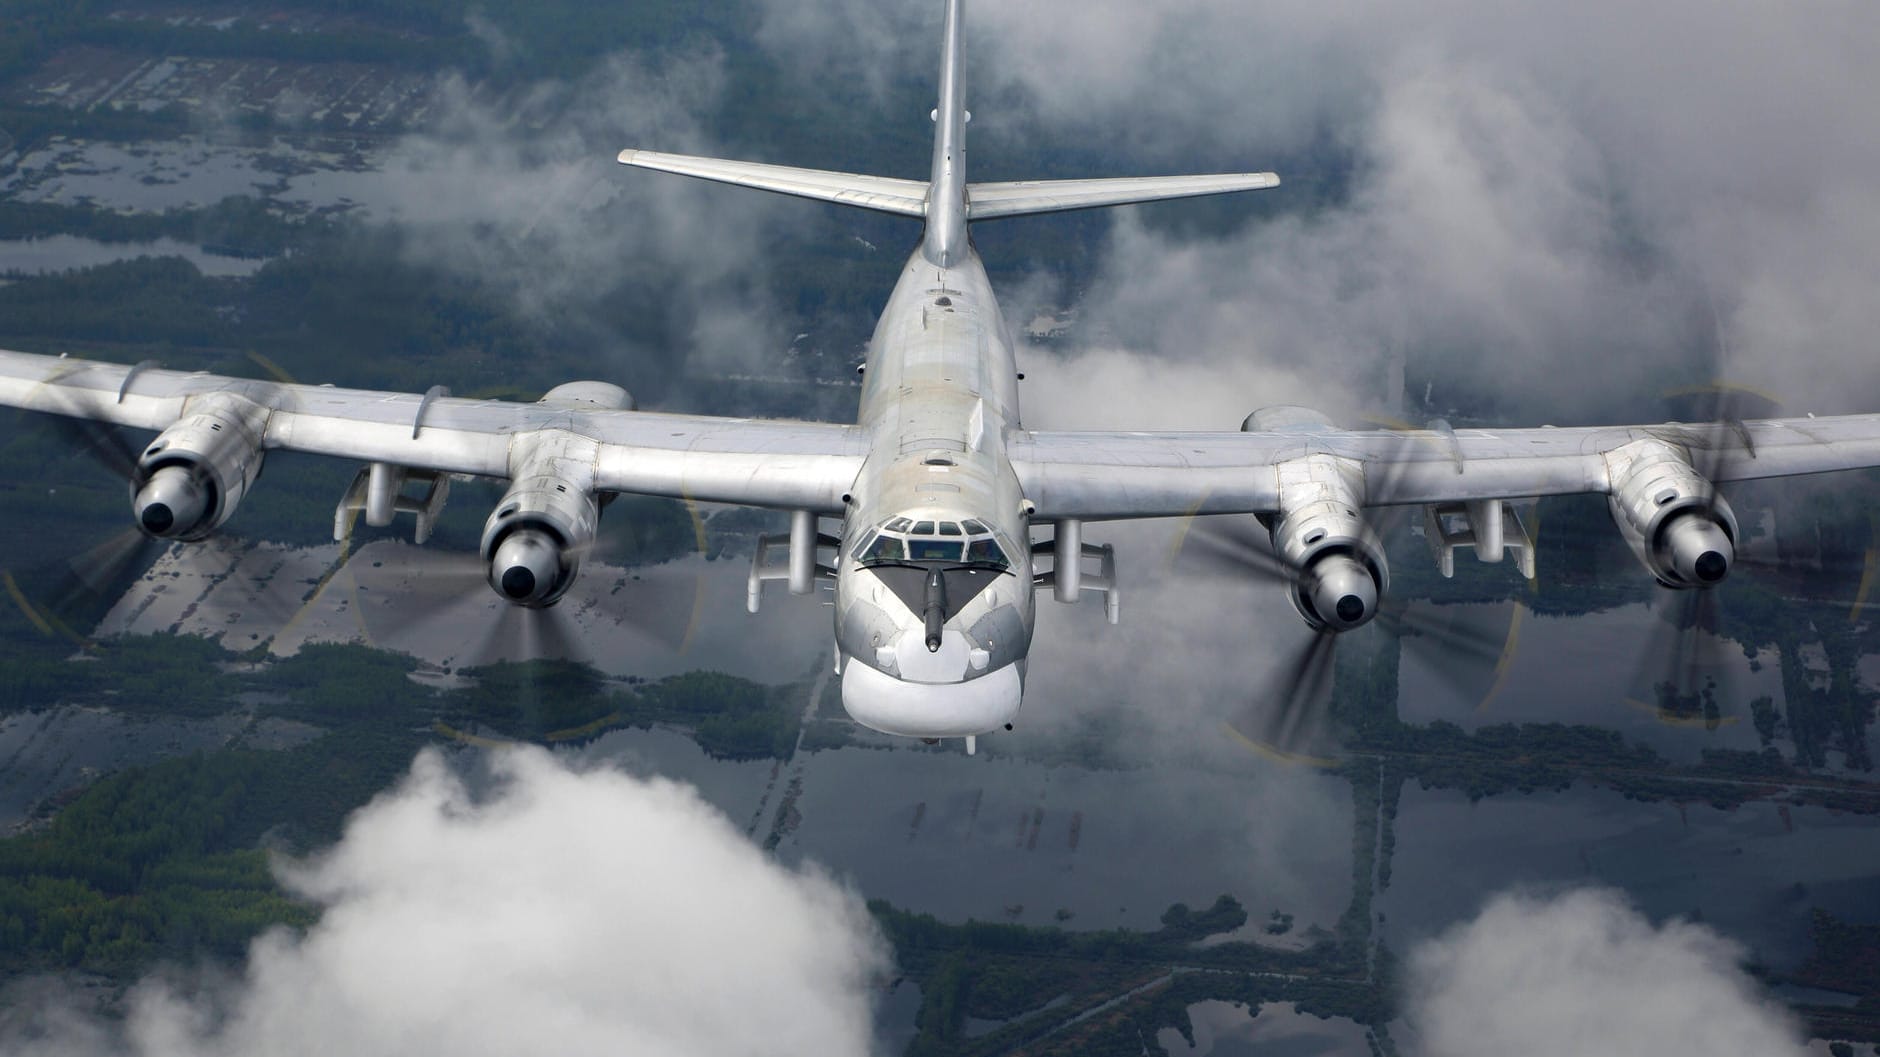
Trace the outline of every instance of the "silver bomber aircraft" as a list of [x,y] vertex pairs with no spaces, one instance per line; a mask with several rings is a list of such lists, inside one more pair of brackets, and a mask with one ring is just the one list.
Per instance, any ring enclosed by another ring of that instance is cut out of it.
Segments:
[[[1273,173],[996,183],[968,183],[960,0],[947,0],[931,177],[917,181],[628,150],[620,163],[922,218],[926,231],[890,295],[868,349],[858,417],[853,425],[640,412],[620,386],[590,380],[558,386],[534,404],[299,385],[0,351],[0,403],[158,432],[136,459],[133,515],[150,536],[199,541],[231,517],[272,449],[311,452],[365,463],[341,506],[385,526],[401,511],[418,513],[421,541],[453,474],[508,480],[509,489],[487,521],[479,549],[492,587],[513,605],[552,606],[573,582],[608,493],[634,493],[788,510],[789,536],[761,539],[749,582],[752,611],[770,579],[801,595],[834,580],[835,659],[844,705],[860,724],[895,735],[968,738],[1012,724],[1020,706],[1040,587],[1064,603],[1100,591],[1114,623],[1118,602],[1111,550],[1082,541],[1086,521],[1202,515],[1257,515],[1303,620],[1328,635],[1372,620],[1389,585],[1385,554],[1366,518],[1372,507],[1423,505],[1445,572],[1461,547],[1490,562],[1511,552],[1531,576],[1533,551],[1507,500],[1573,493],[1607,494],[1615,523],[1650,574],[1668,588],[1709,590],[1729,574],[1739,530],[1715,483],[1880,465],[1880,415],[1586,428],[1343,431],[1305,408],[1265,407],[1235,430],[1212,432],[1045,432],[1022,427],[1012,338],[968,233],[971,222],[1021,215],[1276,187]],[[407,483],[430,483],[427,499],[405,497]]]

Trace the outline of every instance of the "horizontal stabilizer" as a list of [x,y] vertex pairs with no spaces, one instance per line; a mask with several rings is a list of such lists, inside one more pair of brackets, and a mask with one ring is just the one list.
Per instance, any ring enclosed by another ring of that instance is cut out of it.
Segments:
[[847,204],[908,216],[925,216],[928,182],[648,151],[624,150],[618,156],[619,163],[802,197]]
[[1137,203],[1270,188],[1281,183],[1276,173],[1258,173],[986,183],[975,183],[968,187],[968,217],[974,220]]

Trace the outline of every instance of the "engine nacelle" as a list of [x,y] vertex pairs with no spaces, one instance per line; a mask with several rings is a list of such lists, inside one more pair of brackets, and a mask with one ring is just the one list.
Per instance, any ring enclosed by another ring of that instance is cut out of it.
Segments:
[[1608,503],[1614,522],[1641,563],[1663,586],[1680,589],[1712,587],[1725,580],[1733,564],[1739,527],[1730,506],[1716,492],[1713,484],[1693,468],[1683,450],[1660,440],[1642,440],[1607,454],[1612,489]]
[[517,479],[486,523],[479,552],[487,564],[489,583],[507,602],[537,608],[555,604],[574,582],[582,558],[594,540],[598,528],[599,506],[590,494],[559,477],[546,474]]
[[545,393],[538,403],[577,410],[634,410],[637,406],[635,399],[627,390],[615,384],[595,381],[577,381],[559,385]]
[[1351,630],[1372,620],[1388,587],[1388,564],[1382,545],[1362,516],[1362,467],[1352,461],[1323,454],[1288,461],[1277,466],[1281,512],[1270,528],[1273,547],[1287,569],[1296,570],[1289,596],[1304,619],[1314,629]]
[[228,520],[258,476],[263,462],[258,408],[237,398],[218,400],[206,396],[192,403],[190,413],[161,433],[139,456],[131,482],[133,509],[140,528],[157,538],[191,541],[203,539]]

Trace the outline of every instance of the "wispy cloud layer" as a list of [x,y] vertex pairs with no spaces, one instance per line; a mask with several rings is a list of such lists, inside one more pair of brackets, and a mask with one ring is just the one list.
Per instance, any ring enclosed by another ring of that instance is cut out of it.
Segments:
[[[1880,192],[1869,178],[1879,160],[1880,9],[1850,1],[1797,9],[1677,0],[1644,10],[1613,0],[1571,5],[1454,0],[1399,9],[1367,4],[1198,0],[1153,8],[1117,0],[1047,3],[973,6],[970,18],[978,161],[1013,143],[1052,144],[1087,158],[1096,142],[1118,171],[1256,167],[1295,158],[1277,200],[1330,202],[1277,220],[1197,235],[1119,223],[1091,290],[1078,292],[1091,332],[1115,335],[1069,357],[1066,367],[1103,379],[1108,345],[1161,357],[1161,389],[1209,408],[1222,380],[1242,387],[1246,409],[1309,383],[1332,410],[1381,403],[1395,358],[1430,386],[1432,407],[1562,421],[1650,411],[1657,392],[1716,374],[1774,390],[1795,410],[1869,409],[1880,386],[1870,338],[1880,327]],[[816,69],[931,68],[934,14],[926,6],[824,1],[773,5],[765,36]],[[1118,406],[1140,391],[1116,388]]]

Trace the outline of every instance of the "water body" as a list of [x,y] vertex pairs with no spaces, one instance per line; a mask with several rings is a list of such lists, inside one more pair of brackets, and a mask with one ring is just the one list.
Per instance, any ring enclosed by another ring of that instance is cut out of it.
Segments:
[[687,734],[669,729],[612,730],[579,749],[562,750],[587,764],[605,763],[640,777],[661,777],[694,786],[701,796],[749,832],[757,829],[756,810],[779,772],[780,765],[776,760],[728,761],[710,759]]
[[0,192],[19,201],[90,205],[116,211],[157,212],[170,209],[206,207],[231,196],[262,196],[297,202],[310,208],[347,204],[317,192],[325,175],[372,166],[371,156],[355,150],[349,141],[330,147],[292,145],[279,139],[261,147],[219,143],[200,137],[123,144],[55,139],[46,146],[19,157],[11,173],[0,179]]
[[1718,724],[1661,716],[1650,690],[1652,682],[1665,678],[1664,664],[1648,656],[1663,641],[1667,624],[1648,607],[1639,604],[1572,618],[1534,616],[1509,604],[1419,608],[1430,617],[1485,632],[1508,662],[1500,677],[1491,663],[1460,666],[1453,657],[1406,648],[1399,674],[1399,716],[1408,723],[1446,720],[1469,730],[1502,723],[1553,722],[1590,725],[1617,731],[1675,761],[1695,762],[1705,749],[1759,749],[1762,745],[1749,716],[1748,701],[1766,694],[1779,706],[1784,699],[1778,660],[1773,650],[1759,652],[1760,671],[1754,671],[1739,645],[1723,639],[1705,653],[1724,663],[1710,672],[1726,690],[1719,698],[1722,714]]
[[1364,1027],[1346,1018],[1323,1019],[1299,1012],[1292,1003],[1263,1004],[1251,1012],[1245,1004],[1220,1001],[1207,1001],[1187,1007],[1195,1040],[1192,1048],[1175,1029],[1161,1029],[1156,1040],[1164,1052],[1181,1057],[1335,1057],[1369,1052]]
[[0,836],[22,823],[43,800],[78,787],[106,773],[171,756],[226,745],[243,732],[249,717],[238,713],[202,720],[130,716],[100,708],[63,707],[54,709],[0,716]]
[[[1233,774],[1155,770],[1103,771],[909,750],[848,749],[814,754],[804,771],[798,825],[777,849],[786,860],[813,859],[849,874],[864,893],[956,921],[971,918],[1079,928],[1156,928],[1171,903],[1207,907],[1221,894],[1232,894],[1258,918],[1275,908],[1295,915],[1300,925],[1331,926],[1350,899],[1352,806],[1345,782],[1318,773],[1275,766]],[[1253,805],[1281,803],[1287,810],[1260,810]]]
[[1427,790],[1412,782],[1404,790],[1398,817],[1391,883],[1375,904],[1386,917],[1385,938],[1398,953],[1455,923],[1472,918],[1492,895],[1511,889],[1549,889],[1590,884],[1622,888],[1652,919],[1697,918],[1746,945],[1758,959],[1780,970],[1795,968],[1808,955],[1808,914],[1816,906],[1855,923],[1880,923],[1880,847],[1874,818],[1758,801],[1727,812],[1706,806],[1635,802],[1607,790],[1577,787],[1561,792],[1499,796],[1472,803],[1459,791]]
[[904,979],[897,981],[877,1000],[874,1013],[875,1043],[874,1052],[886,1055],[904,1053],[918,1034],[917,1018],[922,998],[920,987],[911,981]]
[[1234,895],[1259,919],[1275,908],[1295,916],[1298,929],[1332,926],[1351,898],[1351,799],[1344,781],[1307,768],[1250,765],[1242,774],[1159,770],[1099,771],[912,748],[849,748],[802,754],[782,768],[770,761],[736,763],[710,760],[687,738],[673,731],[614,731],[579,751],[583,759],[613,761],[635,773],[663,775],[697,785],[705,797],[762,841],[781,813],[795,815],[782,829],[777,854],[788,863],[813,861],[847,879],[863,894],[955,922],[971,919],[1088,929],[1124,927],[1153,930],[1173,902],[1204,908],[1224,893]]
[[207,252],[196,246],[167,237],[149,242],[114,243],[67,235],[57,235],[27,240],[0,240],[0,275],[11,273],[33,275],[53,273],[144,257],[181,257],[190,261],[206,276],[235,277],[251,275],[266,262],[261,259],[230,257]]

